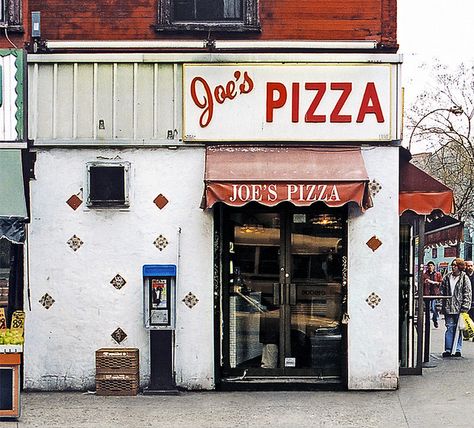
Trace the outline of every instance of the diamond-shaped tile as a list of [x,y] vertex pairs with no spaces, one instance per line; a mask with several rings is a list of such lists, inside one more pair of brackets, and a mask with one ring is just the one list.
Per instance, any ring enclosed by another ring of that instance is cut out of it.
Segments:
[[371,250],[375,252],[382,244],[382,241],[374,235],[368,240],[366,244]]
[[127,335],[119,326],[111,335],[111,336],[119,345],[127,336]]
[[369,189],[371,196],[375,196],[382,188],[381,184],[379,183],[374,179],[373,180],[369,182]]
[[375,308],[381,301],[381,299],[376,293],[372,292],[367,298],[366,300],[367,304],[373,308]]
[[48,309],[54,304],[55,300],[47,293],[45,293],[38,302],[46,309]]
[[126,284],[126,280],[119,274],[117,274],[110,282],[115,288],[119,290]]
[[83,201],[81,199],[78,195],[73,195],[65,202],[74,210],[75,210],[81,205]]
[[84,243],[77,235],[74,235],[66,242],[73,251],[77,251]]
[[189,292],[182,300],[189,308],[193,308],[199,301],[199,299],[191,292]]
[[168,240],[162,235],[161,234],[155,239],[154,244],[161,252],[169,243]]
[[153,201],[157,207],[161,210],[162,209],[167,205],[169,201],[168,200],[163,194],[159,194]]

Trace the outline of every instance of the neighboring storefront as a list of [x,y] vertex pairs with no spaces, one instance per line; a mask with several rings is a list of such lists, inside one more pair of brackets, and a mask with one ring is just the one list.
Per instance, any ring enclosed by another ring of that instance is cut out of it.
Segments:
[[164,54],[116,55],[29,55],[30,133],[36,154],[35,181],[31,183],[32,224],[29,230],[32,311],[27,314],[25,372],[25,387],[48,390],[90,388],[94,381],[94,352],[101,347],[123,346],[140,348],[141,386],[147,385],[150,375],[149,335],[143,324],[143,265],[176,265],[176,328],[174,332],[174,377],[179,388],[199,389],[252,387],[258,384],[323,384],[352,389],[393,389],[398,386],[399,246],[399,153],[401,117],[400,56],[353,54],[305,54],[304,59],[291,54],[229,55],[195,53],[191,62],[179,55]]
[[4,309],[8,327],[13,311],[23,309],[24,267],[24,256],[25,226],[28,216],[25,194],[23,166],[26,157],[25,153],[26,145],[23,134],[24,125],[23,104],[23,74],[24,55],[22,50],[10,49],[0,49],[0,56],[0,309]]
[[443,275],[446,274],[451,263],[456,257],[460,257],[466,260],[472,260],[472,233],[470,229],[466,227],[464,222],[450,216],[445,216],[440,213],[436,215],[429,216],[426,227],[425,240],[425,251],[424,258],[425,264],[429,261],[433,261],[438,269]]
[[400,148],[400,159],[399,207],[400,215],[400,313],[399,317],[400,323],[400,374],[422,374],[423,363],[428,363],[430,358],[430,329],[425,327],[430,325],[429,312],[423,311],[427,302],[419,291],[423,272],[425,248],[432,238],[424,232],[429,229],[430,220],[436,216],[447,216],[454,212],[454,196],[452,190],[410,162],[411,156],[408,150]]

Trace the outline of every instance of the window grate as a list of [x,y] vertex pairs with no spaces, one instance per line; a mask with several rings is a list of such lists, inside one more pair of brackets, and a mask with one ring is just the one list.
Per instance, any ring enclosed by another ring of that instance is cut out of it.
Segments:
[[129,202],[128,181],[129,164],[125,162],[120,163],[89,163],[87,166],[88,175],[87,180],[88,185],[87,206],[92,207],[129,207]]
[[215,31],[234,32],[260,32],[260,25],[258,15],[258,0],[158,0],[158,22],[156,28],[157,31],[208,31],[211,29]]

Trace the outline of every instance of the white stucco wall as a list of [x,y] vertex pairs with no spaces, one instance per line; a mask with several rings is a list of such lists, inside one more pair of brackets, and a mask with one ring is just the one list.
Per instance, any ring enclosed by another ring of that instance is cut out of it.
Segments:
[[[349,212],[348,235],[348,310],[350,319],[348,326],[348,389],[389,389],[398,387],[398,338],[399,262],[398,163],[399,149],[395,147],[365,147],[362,151],[366,167],[370,180],[375,179],[381,186],[381,190],[373,198],[374,206],[362,214],[357,208],[351,207]],[[383,243],[376,251],[372,251],[365,243],[373,236],[375,236]],[[371,293],[376,293],[381,299],[379,304],[373,308],[365,301]]]
[[[179,386],[197,389],[208,389],[214,386],[213,371],[213,315],[212,214],[199,208],[203,191],[204,148],[180,148],[176,151],[164,148],[116,149],[39,149],[35,168],[36,180],[31,182],[32,221],[29,230],[29,272],[31,311],[26,302],[25,387],[29,389],[57,390],[95,388],[95,350],[104,347],[139,347],[141,384],[146,384],[149,378],[149,335],[143,324],[142,269],[143,264],[177,264],[177,228],[181,227],[181,255],[178,267],[176,340],[176,381]],[[75,211],[65,204],[69,197],[80,192],[84,186],[86,162],[102,159],[119,159],[131,162],[131,205],[129,210],[105,209],[88,209],[84,203]],[[119,326],[129,336],[119,345],[111,338],[111,334]],[[181,301],[189,291],[200,300],[191,310]],[[160,211],[152,201],[161,192],[170,202]],[[84,243],[75,253],[66,242],[76,234]],[[109,283],[119,273],[127,282],[120,291]],[[161,251],[152,244],[161,233],[170,243]],[[39,301],[46,292],[56,301],[48,310]]]

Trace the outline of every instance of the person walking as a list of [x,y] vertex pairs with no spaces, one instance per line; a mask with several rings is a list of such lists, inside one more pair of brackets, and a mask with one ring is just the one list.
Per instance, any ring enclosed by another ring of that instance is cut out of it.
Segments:
[[[423,275],[423,296],[438,296],[440,293],[440,288],[442,281],[442,277],[441,273],[436,271],[435,264],[432,260],[427,263],[427,268]],[[425,309],[428,313],[431,310],[433,314],[432,318],[435,329],[439,327],[438,320],[439,316],[437,308],[437,300],[433,298],[427,298],[425,301]]]
[[441,295],[451,297],[448,299],[443,299],[443,312],[445,316],[446,331],[445,334],[445,352],[441,355],[444,357],[452,357],[452,349],[456,348],[454,356],[461,357],[463,339],[462,334],[458,334],[458,340],[454,345],[460,313],[467,312],[471,309],[472,293],[471,283],[466,273],[464,272],[465,264],[464,260],[460,258],[456,258],[451,264],[452,272],[447,274],[444,278],[441,285]]
[[[471,284],[471,290],[473,290],[474,288],[474,265],[473,261],[468,260],[470,261],[465,261],[466,266],[465,270],[466,274],[470,280]],[[474,320],[474,292],[473,292],[471,304],[471,307],[468,313],[471,319]],[[472,340],[474,343],[474,338]]]

